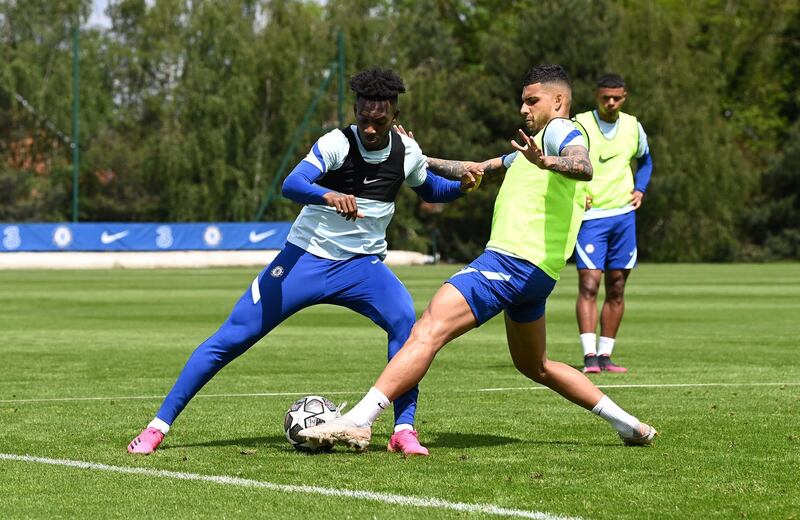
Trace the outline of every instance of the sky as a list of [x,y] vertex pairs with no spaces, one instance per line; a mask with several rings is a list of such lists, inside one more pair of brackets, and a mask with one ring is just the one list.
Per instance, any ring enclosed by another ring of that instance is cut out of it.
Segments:
[[110,27],[110,21],[104,13],[108,3],[108,0],[93,0],[92,11],[86,26],[93,27]]

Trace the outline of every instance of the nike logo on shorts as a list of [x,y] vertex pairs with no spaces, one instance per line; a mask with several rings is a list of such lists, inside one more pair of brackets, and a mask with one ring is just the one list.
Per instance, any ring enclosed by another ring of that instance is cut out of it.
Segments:
[[371,184],[380,180],[381,179],[375,178],[377,179],[368,179],[364,178],[362,182],[366,185]]

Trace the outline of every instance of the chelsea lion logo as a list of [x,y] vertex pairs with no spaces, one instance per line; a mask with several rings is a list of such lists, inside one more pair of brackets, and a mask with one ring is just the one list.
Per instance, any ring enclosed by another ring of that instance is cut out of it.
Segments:
[[277,278],[281,277],[284,273],[284,268],[281,266],[275,266],[270,272],[271,276],[275,278]]

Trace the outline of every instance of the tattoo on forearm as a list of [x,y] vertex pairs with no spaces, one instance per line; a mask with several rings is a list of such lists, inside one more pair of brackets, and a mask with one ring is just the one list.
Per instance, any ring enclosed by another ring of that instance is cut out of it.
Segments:
[[571,179],[586,181],[591,180],[593,173],[593,168],[586,149],[581,146],[569,146],[564,149],[565,155],[554,158],[554,163],[550,169],[558,172]]
[[481,164],[485,171],[491,171],[499,169],[503,167],[503,163],[502,158],[499,157],[487,160],[482,163]]
[[435,172],[440,175],[447,178],[456,180],[460,179],[464,171],[464,164],[460,161],[446,160],[428,157],[428,167]]

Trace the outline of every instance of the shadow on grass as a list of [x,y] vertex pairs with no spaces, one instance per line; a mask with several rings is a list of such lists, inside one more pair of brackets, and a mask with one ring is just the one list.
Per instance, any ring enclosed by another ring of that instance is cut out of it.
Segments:
[[[245,456],[253,455],[260,449],[267,449],[281,451],[288,453],[296,453],[302,456],[338,456],[356,453],[340,445],[336,447],[339,449],[329,450],[324,450],[312,452],[294,450],[289,444],[285,436],[273,435],[275,436],[253,437],[230,439],[220,439],[203,442],[163,445],[158,451],[176,449],[212,447],[228,447],[235,446],[242,449],[241,455]],[[378,442],[371,446],[371,450],[385,450],[385,444]]]
[[[430,447],[467,448],[497,446],[525,442],[520,439],[490,435],[467,433],[440,433],[430,432],[423,441],[425,445]],[[244,448],[289,448],[285,436],[273,435],[274,436],[252,437],[229,439],[219,439],[193,443],[172,443],[164,445],[159,449],[163,450],[198,447],[213,447],[236,446]],[[385,439],[381,436],[373,439],[373,448],[385,447]]]
[[[510,437],[482,434],[449,432],[443,433],[429,432],[425,437],[420,439],[423,445],[430,448],[450,448],[461,449],[500,446],[515,444],[521,444],[541,446],[610,447],[624,447],[620,444],[611,442],[598,443],[589,441],[565,440],[552,439],[548,440],[524,440]],[[171,444],[163,445],[159,450],[164,450],[199,447],[216,447],[237,446],[250,449],[261,448],[270,448],[291,451],[285,437],[278,435],[273,436],[253,437],[230,439],[220,439],[194,443]],[[379,436],[371,446],[372,450],[386,448],[385,439]]]

